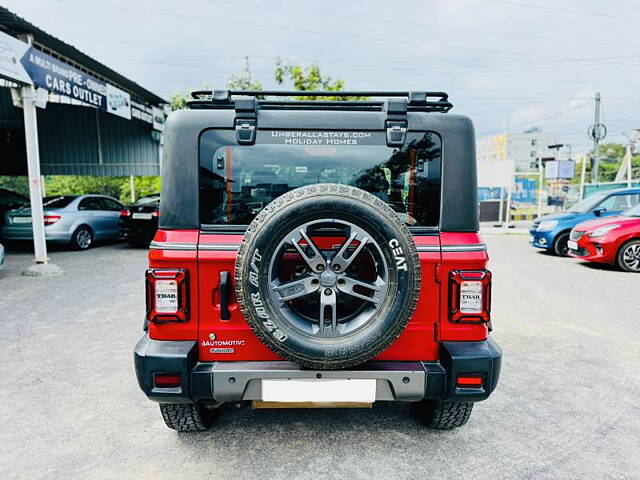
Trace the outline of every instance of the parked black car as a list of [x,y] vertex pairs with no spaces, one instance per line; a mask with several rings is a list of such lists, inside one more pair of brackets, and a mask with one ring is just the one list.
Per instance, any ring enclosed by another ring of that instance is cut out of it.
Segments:
[[141,198],[133,204],[121,210],[119,225],[121,235],[131,246],[146,246],[150,243],[154,236],[158,227],[158,218],[160,214],[160,194],[154,194]]

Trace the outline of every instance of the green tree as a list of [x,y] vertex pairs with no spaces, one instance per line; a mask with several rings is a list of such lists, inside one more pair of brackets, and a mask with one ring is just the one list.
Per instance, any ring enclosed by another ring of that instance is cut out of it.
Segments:
[[28,177],[24,176],[0,176],[0,188],[4,188],[10,190],[28,197],[29,195],[29,188]]
[[249,63],[249,58],[245,56],[246,63],[245,67],[243,71],[240,75],[231,75],[227,83],[227,87],[231,90],[262,90],[263,88],[261,81],[253,80]]
[[45,189],[47,196],[69,194],[73,194],[77,195],[90,193],[110,195],[116,198],[120,198],[123,182],[128,180],[128,177],[96,176],[87,176],[58,175],[54,176],[45,176]]
[[172,96],[170,104],[171,110],[173,111],[185,109],[187,108],[187,101],[191,99],[191,92],[198,90],[212,90],[213,88],[211,84],[206,83],[200,88],[190,88],[183,91],[176,91]]
[[[614,181],[617,174],[621,166],[624,157],[626,153],[626,146],[622,144],[614,143],[613,142],[601,144],[599,148],[599,182],[609,182]],[[632,158],[632,179],[636,179],[640,178],[640,154],[634,154]],[[587,161],[586,171],[587,175],[587,181],[591,180],[592,170],[592,161]],[[580,179],[580,175],[578,173],[574,179],[574,183],[579,183]],[[589,159],[593,158],[593,150],[588,155]]]
[[[160,193],[161,185],[161,176],[134,176],[134,188],[136,199],[137,199],[150,195]],[[119,198],[124,203],[130,203],[131,199],[130,182],[129,178],[127,177],[125,182],[121,186]]]
[[[321,91],[338,92],[343,91],[346,84],[345,80],[339,78],[333,79],[329,76],[323,75],[320,68],[317,64],[313,64],[305,69],[300,65],[293,63],[283,61],[280,57],[276,61],[275,80],[280,86],[287,81],[291,82],[295,90],[304,91]],[[318,97],[314,96],[306,97],[294,97],[299,100],[366,100],[368,97],[352,96],[341,96],[338,95],[329,97]]]

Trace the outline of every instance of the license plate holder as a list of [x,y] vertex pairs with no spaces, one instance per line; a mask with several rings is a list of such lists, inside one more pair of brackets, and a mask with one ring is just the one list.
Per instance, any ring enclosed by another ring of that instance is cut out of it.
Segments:
[[345,402],[362,403],[371,403],[375,401],[376,379],[277,379],[269,380],[264,378],[261,382],[262,391],[261,398],[263,402],[302,402],[325,403]]

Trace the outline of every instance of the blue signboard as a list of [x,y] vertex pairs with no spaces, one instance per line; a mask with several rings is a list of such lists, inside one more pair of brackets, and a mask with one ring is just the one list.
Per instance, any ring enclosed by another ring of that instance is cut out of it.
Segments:
[[131,119],[131,102],[130,95],[114,86],[101,80],[32,47],[29,47],[20,60],[20,62],[36,87],[42,88],[51,93],[74,99],[94,108],[114,114],[124,118]]

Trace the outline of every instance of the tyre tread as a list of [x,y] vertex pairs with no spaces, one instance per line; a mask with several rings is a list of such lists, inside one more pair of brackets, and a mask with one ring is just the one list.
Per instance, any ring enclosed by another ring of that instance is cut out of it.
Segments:
[[164,404],[160,403],[160,408],[162,416],[167,427],[180,432],[195,432],[208,430],[211,422],[203,415],[202,407],[195,403],[171,404]]
[[446,430],[461,427],[467,423],[473,410],[474,403],[470,402],[452,402],[437,400],[431,400],[420,406],[423,411],[422,414],[423,420],[427,427],[431,429]]

